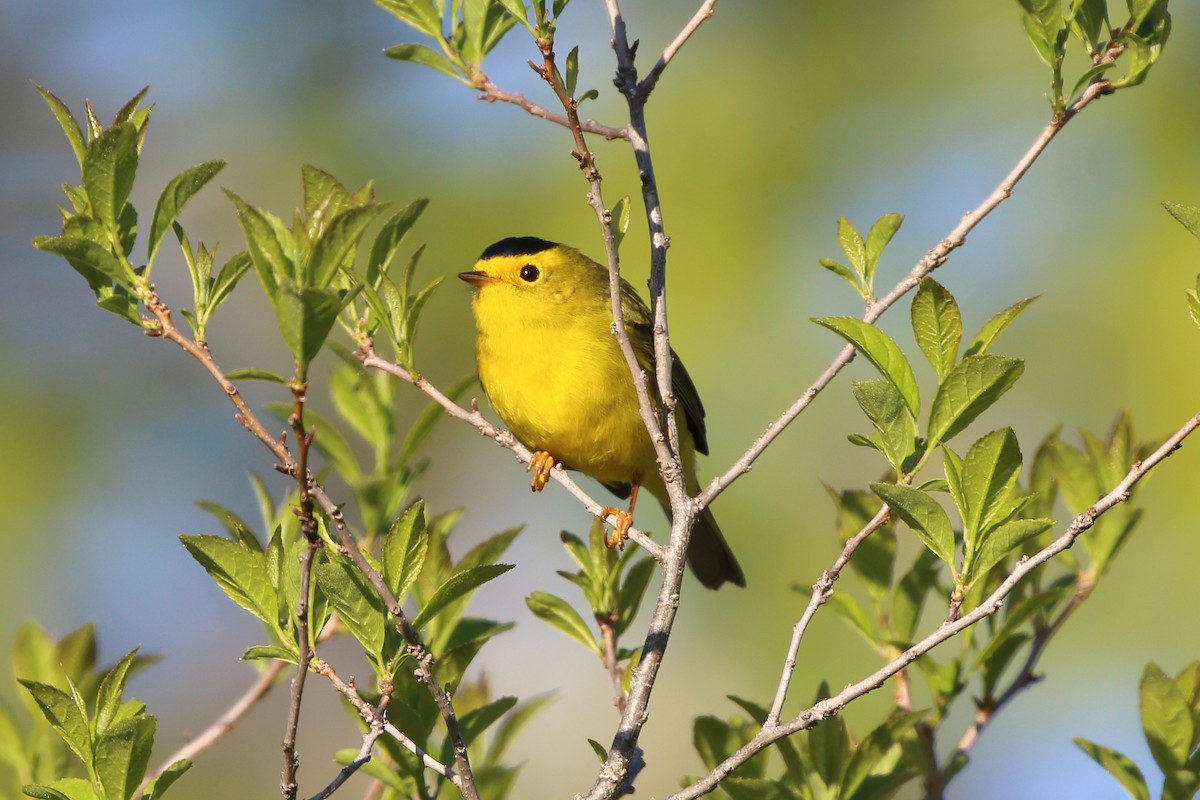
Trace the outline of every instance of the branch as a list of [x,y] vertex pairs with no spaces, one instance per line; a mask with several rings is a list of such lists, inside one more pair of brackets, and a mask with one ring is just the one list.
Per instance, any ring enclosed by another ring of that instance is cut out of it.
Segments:
[[617,656],[617,645],[614,625],[617,615],[614,611],[610,618],[601,618],[598,614],[596,618],[602,634],[603,648],[603,662],[612,682],[613,688],[613,704],[619,715],[624,715],[627,703],[627,698],[622,685],[622,671]]
[[666,67],[695,31],[706,21],[714,15],[717,0],[705,0],[689,22],[666,48],[658,60],[648,72],[646,76],[637,86],[637,91],[644,101],[653,90]]
[[[461,407],[421,376],[377,355],[370,340],[360,341],[356,356],[366,367],[380,370],[413,385],[440,405],[448,415],[473,427],[482,435],[492,439],[500,446],[512,451],[520,462],[528,464],[533,454],[507,430],[492,424],[473,406],[471,411]],[[605,516],[604,508],[579,487],[562,467],[557,465],[550,475],[576,497],[590,514],[616,525],[617,518]],[[630,527],[628,536],[645,550],[660,563],[666,556],[666,549],[640,530]]]
[[931,633],[872,674],[807,709],[785,724],[765,724],[751,741],[720,763],[710,773],[681,791],[669,796],[668,800],[692,800],[712,791],[723,778],[750,758],[774,742],[799,731],[814,727],[822,720],[837,713],[850,702],[880,687],[891,677],[907,667],[918,658],[965,629],[998,612],[1003,606],[1005,599],[1028,573],[1072,546],[1079,537],[1092,527],[1098,517],[1128,499],[1134,485],[1182,445],[1183,440],[1200,426],[1200,412],[1186,422],[1165,442],[1144,460],[1134,464],[1119,483],[1089,508],[1074,518],[1058,538],[1031,556],[1022,559],[997,589],[970,612],[952,621],[946,620]]
[[289,708],[282,747],[284,759],[281,787],[285,800],[294,800],[298,793],[297,772],[300,764],[296,752],[296,742],[304,689],[309,663],[314,654],[309,635],[309,598],[314,556],[321,545],[313,512],[314,508],[309,489],[308,459],[314,434],[305,430],[303,415],[306,398],[306,389],[298,367],[296,377],[290,385],[293,396],[293,410],[289,417],[296,441],[297,454],[295,468],[292,472],[298,486],[298,505],[293,509],[299,521],[300,530],[306,541],[306,546],[299,558],[299,583],[296,613],[299,652],[296,675],[293,679]]
[[167,767],[182,759],[191,759],[206,750],[234,729],[240,722],[269,692],[286,667],[286,662],[274,661],[228,710],[201,733],[187,742],[168,756],[156,767],[147,772],[134,796],[141,797],[151,781],[163,773]]
[[[531,115],[564,127],[570,127],[571,123],[566,116],[555,113],[531,101],[522,94],[505,91],[496,86],[486,74],[480,72],[472,79],[474,88],[482,92],[479,99],[491,103],[499,101],[518,106]],[[580,128],[585,132],[603,136],[606,140],[629,139],[627,128],[616,128],[604,125],[593,119],[580,121]]]
[[885,503],[872,519],[857,533],[848,539],[842,551],[829,569],[825,570],[813,587],[808,605],[793,629],[792,635],[774,700],[766,720],[768,726],[776,725],[780,718],[790,682],[797,662],[797,656],[802,637],[818,608],[832,596],[835,583],[859,545],[876,530],[888,523],[891,510]]
[[[479,800],[461,730],[450,697],[434,677],[432,667],[434,658],[408,621],[399,602],[378,572],[369,564],[346,525],[341,509],[309,472],[306,476],[307,489],[331,522],[341,543],[340,553],[354,563],[385,603],[397,629],[406,643],[408,653],[420,665],[413,673],[426,687],[438,708],[454,750],[457,774],[454,782],[467,800]],[[148,331],[149,335],[163,338],[176,344],[199,361],[222,388],[238,410],[237,420],[269,449],[278,459],[281,470],[287,474],[297,474],[297,465],[284,443],[270,434],[245,402],[236,386],[227,378],[205,345],[199,344],[184,334],[174,325],[170,310],[154,292],[148,292],[142,303],[154,317],[158,327]]]
[[432,757],[386,719],[385,713],[386,707],[391,698],[391,685],[384,685],[380,703],[372,707],[358,692],[353,680],[343,681],[328,663],[320,659],[312,661],[312,671],[327,678],[335,689],[347,698],[368,725],[362,745],[354,760],[343,769],[328,787],[310,800],[320,800],[327,797],[364,764],[371,759],[371,751],[375,743],[385,732],[421,760],[425,767],[437,773],[461,788],[456,772]]
[[[1109,91],[1107,82],[1097,82],[1089,85],[1077,99],[1069,105],[1063,114],[1050,120],[1034,142],[1004,179],[980,205],[964,214],[957,226],[942,240],[922,257],[904,278],[884,297],[870,304],[862,318],[864,322],[873,323],[892,305],[925,277],[946,262],[952,252],[964,244],[967,236],[980,222],[1013,193],[1017,184],[1062,128],[1093,101]],[[741,475],[747,472],[762,453],[808,406],[812,401],[854,357],[854,347],[846,345],[829,365],[792,405],[770,424],[743,455],[736,460],[726,472],[714,479],[695,499],[699,507],[705,507]]]

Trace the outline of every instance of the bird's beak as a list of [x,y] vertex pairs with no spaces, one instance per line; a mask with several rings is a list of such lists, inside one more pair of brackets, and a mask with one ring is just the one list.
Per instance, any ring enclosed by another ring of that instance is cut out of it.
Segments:
[[495,282],[498,279],[480,271],[468,271],[457,274],[459,278],[477,288],[479,288],[487,284]]

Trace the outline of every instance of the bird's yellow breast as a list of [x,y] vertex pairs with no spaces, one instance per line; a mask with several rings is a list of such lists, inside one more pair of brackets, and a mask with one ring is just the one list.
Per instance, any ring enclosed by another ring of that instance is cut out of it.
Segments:
[[629,369],[611,329],[611,314],[605,307],[576,308],[572,314],[555,313],[551,307],[517,298],[509,287],[497,284],[478,291],[474,303],[478,331],[477,358],[482,386],[503,422],[529,449],[546,451],[561,463],[606,483],[639,483],[657,477],[656,456],[641,418]]

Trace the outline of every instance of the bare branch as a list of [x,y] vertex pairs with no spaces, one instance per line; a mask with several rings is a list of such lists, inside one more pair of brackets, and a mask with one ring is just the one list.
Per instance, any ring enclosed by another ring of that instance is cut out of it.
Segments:
[[644,99],[652,92],[663,72],[671,61],[696,30],[715,13],[716,0],[704,0],[692,18],[676,37],[664,50],[658,60],[639,83],[637,88],[638,92]]
[[[481,72],[473,78],[473,86],[483,93],[479,99],[489,102],[503,102],[518,106],[531,115],[565,127],[570,127],[571,123],[565,115],[555,113],[531,101],[522,94],[505,91],[496,86],[486,74]],[[593,119],[579,121],[580,127],[583,132],[599,135],[610,141],[616,139],[628,139],[628,132],[626,128],[616,128],[601,124]]]
[[809,603],[794,628],[775,697],[766,721],[767,725],[774,725],[778,723],[797,661],[798,652],[802,637],[818,608],[826,602],[833,593],[834,584],[860,544],[870,535],[888,522],[891,513],[886,503],[864,527],[847,541],[842,551],[829,569],[825,570],[813,587]]
[[250,687],[215,721],[207,728],[168,756],[156,767],[148,771],[135,795],[141,797],[151,781],[163,773],[167,767],[182,759],[191,759],[203,752],[233,730],[241,721],[269,692],[287,666],[286,662],[274,660]]

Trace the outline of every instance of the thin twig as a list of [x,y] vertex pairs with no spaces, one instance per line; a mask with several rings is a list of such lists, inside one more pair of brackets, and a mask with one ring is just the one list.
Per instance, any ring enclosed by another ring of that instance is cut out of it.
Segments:
[[294,510],[307,545],[299,557],[299,580],[296,610],[297,637],[299,645],[299,656],[292,688],[282,747],[284,759],[281,787],[284,800],[294,800],[298,793],[297,771],[299,767],[296,745],[304,689],[310,661],[314,654],[309,634],[309,595],[314,558],[321,544],[314,515],[314,507],[309,488],[308,458],[314,435],[304,427],[304,410],[306,399],[306,385],[299,373],[291,386],[293,397],[293,410],[289,417],[296,443],[296,464],[293,474],[298,486],[298,503]]
[[891,510],[885,503],[874,516],[854,535],[848,539],[841,552],[830,567],[823,572],[812,588],[810,599],[804,611],[794,627],[773,703],[766,719],[768,725],[778,724],[797,661],[798,652],[803,635],[816,612],[833,594],[834,584],[858,547],[871,534],[888,523]]
[[[485,73],[480,72],[472,78],[474,88],[482,92],[480,99],[489,102],[502,102],[518,106],[531,115],[564,127],[570,127],[570,122],[565,115],[555,113],[531,101],[520,93],[508,92],[497,87]],[[580,127],[584,132],[599,135],[608,140],[628,139],[627,128],[617,128],[604,125],[593,119],[580,120]]]
[[973,610],[953,621],[943,622],[931,633],[870,675],[808,708],[786,723],[762,728],[751,741],[720,763],[709,773],[681,791],[669,796],[668,800],[692,800],[712,791],[720,781],[736,768],[771,744],[785,737],[814,726],[824,719],[838,712],[852,701],[882,686],[891,677],[940,644],[1003,608],[1005,599],[1026,575],[1055,556],[1071,547],[1079,537],[1093,526],[1097,518],[1129,498],[1131,489],[1149,472],[1179,448],[1184,440],[1200,426],[1200,412],[1186,422],[1162,445],[1143,460],[1135,463],[1120,482],[1085,511],[1075,517],[1060,536],[1033,555],[1021,559],[1007,578]]
[[597,615],[597,622],[601,630],[604,654],[602,658],[613,685],[613,704],[619,714],[624,714],[627,700],[622,683],[622,671],[617,656],[617,648],[615,628],[615,621],[616,613],[614,612],[611,619],[605,619]]
[[664,70],[682,47],[696,30],[715,13],[716,0],[705,0],[689,22],[666,48],[658,60],[639,83],[637,89],[644,102],[655,87]]
[[258,678],[222,715],[200,734],[192,738],[160,762],[159,766],[148,771],[135,795],[139,797],[143,795],[149,783],[163,773],[169,766],[182,759],[192,759],[209,748],[234,729],[249,712],[268,694],[288,664],[282,661],[273,661]]
[[392,695],[390,684],[385,683],[379,703],[373,706],[360,696],[352,678],[348,681],[343,681],[328,663],[320,659],[312,661],[312,671],[328,679],[335,690],[344,695],[367,724],[360,749],[353,760],[343,768],[327,786],[309,800],[323,800],[331,795],[352,775],[371,759],[375,742],[386,733],[419,758],[424,766],[457,784],[455,771],[435,759],[386,720],[386,709]]

